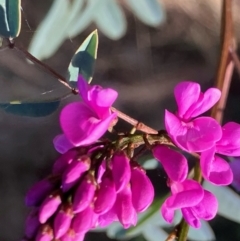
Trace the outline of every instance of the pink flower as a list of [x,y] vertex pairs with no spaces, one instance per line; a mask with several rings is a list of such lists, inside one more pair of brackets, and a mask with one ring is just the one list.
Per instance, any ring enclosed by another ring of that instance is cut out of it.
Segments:
[[227,161],[226,161],[222,158],[216,155],[215,154],[215,147],[213,147],[201,153],[200,160],[200,164],[202,172],[203,177],[210,182],[216,185],[228,185],[232,183],[233,179],[233,174],[231,169]]
[[165,113],[165,123],[166,129],[168,133],[175,143],[182,149],[191,152],[198,152],[206,150],[210,148],[215,145],[216,141],[220,139],[222,135],[222,131],[220,126],[217,121],[212,118],[208,117],[204,117],[194,118],[210,109],[219,99],[221,95],[221,93],[218,89],[214,88],[210,88],[204,94],[200,90],[200,85],[196,83],[192,82],[180,82],[175,88],[174,92],[178,108],[176,115],[166,110]]
[[[79,76],[78,81],[78,86],[80,95],[82,98],[83,102],[75,102],[68,105],[62,110],[60,117],[60,123],[64,133],[65,137],[58,137],[54,142],[55,147],[61,147],[61,151],[66,151],[62,146],[66,145],[68,149],[71,148],[71,144],[75,146],[86,145],[92,144],[98,140],[106,132],[110,125],[112,121],[116,118],[116,114],[111,112],[110,108],[113,103],[116,99],[118,94],[115,90],[109,88],[105,89],[97,85],[91,86],[84,80],[82,76]],[[71,143],[70,145],[68,141]]]
[[156,159],[161,163],[168,176],[172,181],[181,182],[185,180],[187,176],[188,172],[188,165],[187,160],[181,153],[174,150],[167,146],[163,145],[156,145],[153,149],[153,154]]
[[240,133],[240,124],[233,122],[227,122],[222,128],[222,136],[220,140],[216,143],[216,151],[217,153],[229,156],[240,156],[240,137],[239,139]]
[[214,195],[207,191],[202,189],[201,185],[197,182],[193,180],[186,180],[181,183],[177,182],[173,182],[170,184],[172,195],[166,199],[161,208],[161,212],[165,220],[170,223],[173,221],[174,214],[175,210],[180,209],[182,213],[184,218],[189,225],[195,228],[199,228],[201,226],[200,219],[210,220],[216,216],[218,205],[217,200]]

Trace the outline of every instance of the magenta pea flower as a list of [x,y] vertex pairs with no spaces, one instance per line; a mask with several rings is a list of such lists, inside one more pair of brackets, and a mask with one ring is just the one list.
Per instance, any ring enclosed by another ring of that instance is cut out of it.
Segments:
[[189,82],[185,81],[178,84],[175,88],[174,92],[176,101],[178,106],[178,110],[175,115],[167,110],[165,112],[165,122],[166,130],[177,146],[184,150],[191,152],[200,152],[208,149],[215,145],[216,141],[220,139],[222,135],[222,131],[220,126],[217,121],[210,117],[201,117],[195,118],[208,110],[220,99],[221,93],[218,89],[214,88],[210,88],[204,93],[201,92],[199,84],[193,82]]
[[227,122],[222,128],[222,136],[220,140],[216,143],[216,152],[227,156],[240,156],[240,124],[233,122]]
[[200,164],[203,177],[210,182],[216,185],[228,185],[232,183],[233,179],[233,174],[228,162],[222,158],[216,155],[215,154],[215,149],[217,148],[213,147],[201,153],[200,160]]
[[111,123],[116,117],[116,113],[111,113],[110,107],[116,99],[118,94],[115,90],[109,88],[105,89],[97,85],[91,86],[84,80],[82,76],[79,76],[78,81],[78,85],[79,93],[82,98],[82,102],[77,102],[71,103],[64,108],[61,113],[60,118],[60,122],[62,129],[64,133],[64,137],[60,137],[56,138],[54,142],[55,146],[61,146],[65,143],[67,147],[71,147],[68,141],[74,146],[87,145],[91,144],[97,141],[106,132],[109,127]]
[[214,218],[217,212],[218,204],[217,200],[214,195],[207,191],[203,189],[199,183],[193,180],[186,180],[182,183],[178,182],[171,182],[170,186],[171,188],[172,195],[166,199],[161,208],[161,212],[165,220],[170,223],[173,221],[174,214],[175,210],[180,209],[182,213],[184,218],[189,225],[195,228],[200,228],[201,224],[200,220],[210,220]]
[[162,165],[168,176],[172,181],[181,182],[185,180],[187,176],[188,172],[188,163],[186,158],[179,152],[174,150],[167,146],[163,145],[157,145],[152,148],[153,155]]

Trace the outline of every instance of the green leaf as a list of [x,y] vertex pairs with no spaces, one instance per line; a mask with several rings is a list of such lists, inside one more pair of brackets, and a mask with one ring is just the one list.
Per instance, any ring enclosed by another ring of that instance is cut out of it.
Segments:
[[91,82],[94,70],[95,62],[97,56],[98,40],[98,34],[96,30],[89,35],[78,49],[74,55],[72,59],[68,68],[68,73],[69,77],[68,78],[69,82],[72,87],[76,87],[76,84],[78,79],[78,75],[81,74],[89,83]]
[[10,38],[14,38],[18,36],[20,32],[21,26],[21,0],[0,0],[0,35],[3,37]]
[[160,4],[160,1],[156,0],[137,0],[139,1],[133,0],[129,0],[126,2],[132,10],[135,15],[143,22],[148,25],[155,27],[162,23],[165,19],[165,12],[163,8]]
[[55,111],[58,107],[60,103],[60,101],[56,101],[58,100],[50,102],[46,102],[26,103],[21,103],[20,101],[16,101],[8,103],[2,103],[0,104],[0,108],[5,109],[3,110],[9,113],[22,116],[37,117],[41,117],[49,115]]

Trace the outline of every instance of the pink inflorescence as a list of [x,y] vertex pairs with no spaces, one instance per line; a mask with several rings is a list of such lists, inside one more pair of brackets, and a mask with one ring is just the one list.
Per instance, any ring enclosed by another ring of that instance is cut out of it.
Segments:
[[[192,82],[181,82],[175,88],[174,93],[178,107],[178,111],[174,114],[166,110],[165,113],[165,124],[168,134],[179,148],[188,152],[197,152],[200,156],[200,165],[203,178],[215,185],[228,185],[232,183],[233,179],[233,174],[228,162],[216,154],[220,154],[230,156],[240,156],[240,140],[239,142],[240,125],[233,122],[229,122],[222,127],[212,117],[199,117],[199,115],[210,109],[219,99],[221,94],[219,90],[215,88],[210,88],[204,93],[201,92],[199,84]],[[172,222],[175,210],[179,208],[188,224],[196,228],[201,227],[200,219],[209,220],[213,218],[217,212],[218,203],[214,195],[204,189],[196,181],[187,179],[188,165],[186,158],[179,152],[169,147],[162,145],[156,145],[153,149],[153,154],[157,160],[161,163],[169,178],[168,182],[172,195],[166,200],[162,206],[161,211],[164,218],[167,222]]]
[[34,207],[27,219],[25,233],[25,240],[46,241],[54,240],[65,241],[79,241],[84,239],[85,233],[89,230],[98,226],[103,227],[110,224],[115,221],[119,221],[125,229],[137,223],[137,213],[142,212],[147,209],[153,200],[154,194],[153,186],[143,170],[137,163],[130,160],[124,152],[117,152],[108,160],[93,161],[94,156],[98,150],[89,151],[87,147],[79,148],[70,150],[57,159],[53,167],[51,175],[34,185],[28,192],[26,196],[26,205]]

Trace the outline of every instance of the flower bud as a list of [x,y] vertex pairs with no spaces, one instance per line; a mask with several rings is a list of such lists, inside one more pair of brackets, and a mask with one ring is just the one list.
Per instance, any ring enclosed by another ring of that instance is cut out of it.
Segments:
[[26,220],[25,225],[25,235],[29,238],[33,238],[35,236],[40,225],[40,223],[38,217],[38,209],[35,209],[31,211]]
[[46,196],[49,195],[54,188],[55,185],[54,181],[50,180],[50,178],[46,178],[48,179],[44,179],[38,182],[34,185],[32,187],[27,193],[25,198],[25,202],[27,206],[34,206],[39,205]]
[[73,160],[68,166],[66,170],[63,174],[62,179],[62,188],[64,192],[68,191],[72,186],[74,186],[81,176],[82,174],[83,173],[89,169],[91,160],[90,159],[87,155],[83,156],[79,159],[77,160]]
[[36,237],[35,241],[52,241],[53,237],[53,231],[51,227],[49,226],[51,225],[46,224],[44,225],[40,228]]
[[133,225],[135,226],[137,221],[137,215],[135,210],[132,204],[132,195],[130,185],[128,184],[122,191],[118,193],[117,198],[115,205],[116,212],[119,220],[125,229],[129,228],[132,224]]
[[68,204],[63,206],[62,207],[58,212],[54,220],[54,231],[55,239],[58,239],[66,233],[70,227],[71,222],[73,217],[73,213],[71,205]]
[[106,171],[103,176],[102,178],[102,182],[100,183],[100,187],[98,191],[97,189],[96,195],[96,199],[94,205],[94,212],[98,214],[102,214],[105,213],[111,209],[115,202],[116,198],[116,194],[115,185],[113,180],[112,173],[111,171]]
[[49,196],[48,196],[41,205],[39,209],[39,220],[41,224],[45,223],[48,219],[50,217],[54,214],[58,207],[61,203],[61,199],[59,194],[53,194]]
[[91,203],[94,196],[95,191],[96,187],[94,183],[94,180],[92,176],[91,175],[87,175],[82,181],[78,187],[75,193],[73,200],[73,209],[74,213],[77,213],[82,211]]
[[81,212],[77,213],[73,219],[72,223],[72,227],[76,234],[77,233],[82,233],[87,231],[92,228],[94,219],[95,219],[94,216],[97,215],[93,212],[93,208],[90,206],[89,205],[86,209]]
[[113,177],[115,184],[116,191],[119,192],[123,189],[130,180],[131,171],[130,170],[129,158],[127,156],[124,152],[118,152],[120,153],[115,153],[112,159],[112,169]]
[[100,228],[101,227],[105,227],[109,225],[113,222],[118,221],[118,217],[117,217],[115,205],[109,210],[109,211],[103,214],[99,215],[98,220]]
[[154,190],[153,186],[151,182],[145,173],[141,168],[135,167],[131,169],[131,182],[132,198],[132,202],[133,206],[137,212],[142,212],[148,208],[151,204],[153,200],[154,196]]
[[69,150],[69,151],[61,155],[55,162],[53,166],[52,172],[54,173],[52,174],[61,174],[65,171],[67,167],[73,160],[76,156],[77,155],[77,151],[73,149],[74,150]]

